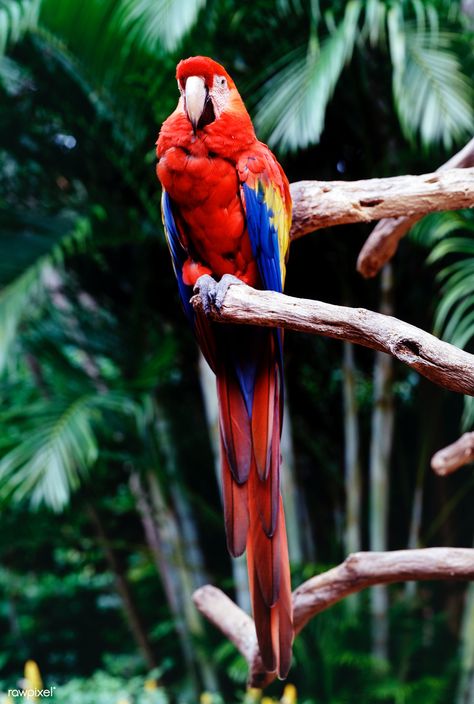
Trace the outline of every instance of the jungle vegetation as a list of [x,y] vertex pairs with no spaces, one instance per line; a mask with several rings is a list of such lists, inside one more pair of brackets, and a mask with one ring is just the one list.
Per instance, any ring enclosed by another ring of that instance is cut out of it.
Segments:
[[[353,179],[432,171],[472,136],[474,129],[474,24],[472,3],[443,0],[0,0],[0,679],[5,693],[21,679],[25,661],[36,660],[45,683],[57,685],[57,704],[178,702],[211,704],[258,701],[258,694],[245,694],[245,663],[235,650],[198,616],[189,599],[193,590],[208,581],[230,591],[243,605],[248,601],[241,564],[231,564],[226,549],[212,444],[201,392],[212,383],[199,364],[197,349],[181,312],[162,227],[153,147],[160,125],[177,103],[174,67],[181,57],[204,53],[224,63],[236,81],[262,138],[275,150],[290,179]],[[429,456],[473,424],[474,413],[469,403],[436,387],[396,362],[385,368],[383,430],[391,445],[377,502],[372,482],[375,420],[381,397],[373,378],[381,356],[325,339],[290,333],[285,339],[291,454],[285,468],[296,490],[288,510],[294,584],[341,561],[352,550],[442,545],[472,546],[474,475],[468,469],[441,480],[429,471]],[[465,585],[428,583],[362,595],[319,616],[295,642],[295,664],[289,676],[301,704],[372,704],[468,704],[474,701],[474,594]],[[293,244],[285,289],[292,295],[375,309],[387,303],[399,317],[472,351],[474,324],[472,212],[458,212],[427,217],[400,247],[382,300],[380,280],[364,281],[355,273],[355,260],[370,226],[356,225],[323,230]],[[285,686],[277,682],[266,696],[280,700]],[[349,422],[358,442],[346,453]],[[286,690],[286,702],[295,701],[293,690]]]

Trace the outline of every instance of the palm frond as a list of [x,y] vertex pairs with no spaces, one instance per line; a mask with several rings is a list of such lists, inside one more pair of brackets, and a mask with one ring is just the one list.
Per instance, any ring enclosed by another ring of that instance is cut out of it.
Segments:
[[[415,238],[432,248],[427,261],[431,264],[447,261],[436,277],[441,285],[439,301],[435,314],[434,328],[436,333],[459,348],[464,348],[470,344],[474,337],[474,242],[470,235],[474,234],[474,217],[472,211],[462,211],[455,213],[444,213],[426,218],[427,222],[418,226],[415,232]],[[471,427],[474,422],[474,405],[472,397],[465,397],[464,413],[462,423],[464,428]]]
[[92,428],[91,399],[86,397],[69,404],[59,402],[49,405],[44,409],[42,404],[37,408],[30,409],[34,414],[34,425],[19,444],[0,460],[0,481],[1,493],[17,500],[24,500],[27,496],[34,507],[44,503],[58,512],[68,503],[72,491],[78,488],[81,479],[86,475],[98,456],[98,443]]
[[38,19],[41,0],[0,0],[0,57],[4,54],[8,46],[19,41],[25,33],[37,26]]
[[386,37],[386,29],[387,7],[386,3],[381,0],[367,0],[365,11],[364,21],[361,32],[361,39],[364,41],[368,39],[371,46],[376,46],[385,43]]
[[255,120],[257,131],[267,139],[270,145],[284,152],[306,147],[318,141],[323,130],[326,108],[343,68],[352,55],[357,31],[357,23],[361,8],[358,0],[347,3],[344,18],[332,33],[321,42],[320,46],[315,42],[311,42],[308,49],[302,46],[288,54],[286,63],[277,73],[264,84],[262,91],[263,96],[257,106]]
[[0,417],[0,424],[6,421],[10,429],[18,420],[22,436],[0,461],[0,495],[18,501],[28,500],[33,508],[43,504],[55,511],[60,511],[69,503],[71,495],[88,475],[99,456],[100,444],[96,429],[104,426],[102,412],[107,411],[117,414],[127,414],[139,418],[141,411],[140,407],[127,395],[118,393],[85,395],[75,400],[63,399],[51,401],[40,401],[29,406],[27,411],[19,410],[17,420],[10,410],[5,417]]
[[[393,90],[395,103],[401,126],[407,138],[413,140],[419,134],[423,146],[441,142],[447,149],[455,142],[460,141],[474,130],[474,83],[463,72],[459,59],[451,48],[450,35],[433,30],[434,20],[431,15],[430,31],[423,31],[406,23],[399,5],[395,5],[388,13],[388,24],[389,42],[393,68]],[[418,25],[424,26],[419,17]]]
[[466,220],[462,212],[456,212],[449,211],[443,212],[433,213],[426,216],[413,227],[410,233],[410,239],[420,245],[430,249],[440,240],[444,238],[451,233],[464,228],[466,223]]
[[[44,300],[45,276],[51,268],[62,266],[65,256],[86,248],[90,235],[90,224],[88,219],[80,218],[73,223],[66,218],[36,220],[36,227],[51,228],[46,230],[31,229],[31,219],[18,216],[15,229],[11,226],[13,214],[9,214],[9,229],[2,228],[0,242],[0,282],[8,282],[0,292],[0,373],[4,369],[21,323],[24,318],[40,308]],[[24,262],[18,242],[22,235],[26,236],[30,232],[30,241],[35,243],[37,247],[30,247],[29,255],[41,253],[36,260]],[[17,255],[8,256],[12,245],[16,242]],[[50,249],[43,252],[48,244]]]
[[132,41],[136,40],[151,53],[155,53],[157,49],[164,48],[167,52],[176,49],[182,39],[195,23],[200,11],[206,4],[206,0],[122,0],[121,9],[121,14],[124,26]]

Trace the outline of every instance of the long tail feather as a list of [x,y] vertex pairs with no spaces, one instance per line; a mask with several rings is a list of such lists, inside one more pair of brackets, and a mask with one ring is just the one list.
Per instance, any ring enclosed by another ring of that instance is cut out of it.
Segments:
[[224,512],[226,534],[228,550],[233,557],[238,557],[245,551],[249,527],[248,496],[248,483],[238,484],[235,480],[230,468],[225,451],[224,445],[221,439],[221,446],[222,480]]
[[[276,671],[281,678],[285,677],[290,666],[293,636],[290,572],[284,514],[280,490],[280,443],[282,382],[275,335],[273,331],[258,331],[253,347],[237,354],[234,346],[231,355],[220,354],[220,359],[226,360],[217,368],[217,380],[220,414],[223,495],[227,541],[230,553],[237,557],[246,547],[251,599],[258,641],[264,665],[270,671]],[[252,375],[253,391],[250,406],[248,384],[243,388],[242,380],[246,373]]]
[[[247,556],[251,597],[258,642],[263,662],[268,671],[277,671],[279,678],[285,678],[291,665],[293,634],[291,587],[287,545],[283,506],[280,504],[278,523],[274,536],[270,539],[264,536],[264,540],[254,541],[251,527],[247,544]],[[271,592],[269,586],[271,579],[277,590],[277,594]]]

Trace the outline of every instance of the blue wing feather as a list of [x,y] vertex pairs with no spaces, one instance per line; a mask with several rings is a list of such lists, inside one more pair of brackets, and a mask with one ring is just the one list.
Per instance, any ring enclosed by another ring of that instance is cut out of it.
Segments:
[[182,276],[182,267],[188,256],[181,242],[172,210],[171,201],[167,192],[163,190],[162,203],[162,211],[165,234],[169,249],[171,254],[174,270],[178,284],[180,299],[186,315],[192,326],[194,326],[195,318],[194,310],[190,302],[193,291],[192,287],[184,283]]
[[280,266],[280,256],[278,234],[272,220],[273,213],[266,203],[263,188],[255,190],[244,183],[243,187],[248,231],[254,256],[256,260],[263,286],[267,290],[282,292],[283,288],[282,282],[283,278]]
[[[265,194],[261,183],[256,191],[245,183],[242,185],[247,219],[247,227],[253,253],[256,260],[260,276],[264,289],[279,292],[283,292],[283,278],[280,263],[281,259],[278,233],[272,221],[273,213],[265,201]],[[276,336],[278,351],[278,361],[281,375],[283,372],[283,343],[281,330],[276,329]]]

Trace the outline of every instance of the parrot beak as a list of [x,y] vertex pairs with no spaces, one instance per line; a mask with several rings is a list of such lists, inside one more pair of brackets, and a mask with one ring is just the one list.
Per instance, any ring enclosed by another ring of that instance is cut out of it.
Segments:
[[208,99],[208,92],[203,78],[199,76],[191,76],[186,79],[185,94],[185,109],[188,117],[193,127],[194,134],[196,134],[196,130],[199,122],[203,114],[207,99]]

